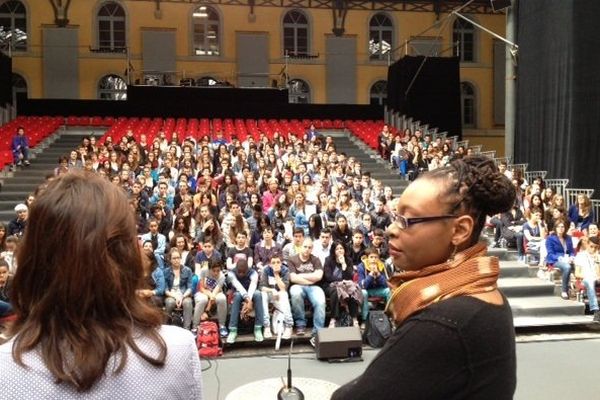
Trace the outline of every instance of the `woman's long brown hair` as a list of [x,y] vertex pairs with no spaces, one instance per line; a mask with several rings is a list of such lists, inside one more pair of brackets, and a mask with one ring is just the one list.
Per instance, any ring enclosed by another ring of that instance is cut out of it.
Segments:
[[[125,367],[129,348],[147,362],[157,367],[164,366],[167,352],[166,344],[158,332],[162,319],[160,312],[152,308],[136,295],[135,290],[143,287],[143,269],[134,220],[124,191],[93,174],[71,172],[52,181],[31,207],[28,226],[18,256],[18,268],[14,281],[11,298],[17,317],[11,333],[15,336],[12,353],[16,363],[23,365],[23,354],[34,349],[39,351],[47,367],[59,383],[64,382],[72,385],[80,392],[88,391],[104,375],[109,359],[114,355],[118,361],[116,374]],[[142,351],[133,339],[142,334],[154,343],[155,349],[149,354]]]

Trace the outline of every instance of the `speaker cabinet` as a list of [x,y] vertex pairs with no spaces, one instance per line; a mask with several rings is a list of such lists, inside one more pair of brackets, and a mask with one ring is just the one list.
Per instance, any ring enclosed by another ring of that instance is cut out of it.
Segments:
[[362,356],[362,339],[360,331],[358,327],[354,326],[352,327],[341,327],[320,329],[317,334],[316,341],[316,353],[318,359],[335,359],[358,358]]

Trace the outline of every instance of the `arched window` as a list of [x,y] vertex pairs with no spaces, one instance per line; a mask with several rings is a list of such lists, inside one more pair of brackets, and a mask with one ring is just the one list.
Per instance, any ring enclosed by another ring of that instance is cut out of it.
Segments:
[[27,49],[27,20],[26,9],[24,5],[21,1],[16,0],[0,1],[0,49],[9,50],[7,49],[23,51]]
[[475,90],[472,84],[467,82],[461,82],[461,99],[462,121],[462,126],[465,128],[476,128],[476,95]]
[[305,14],[298,10],[291,10],[285,14],[283,21],[283,32],[284,54],[286,53],[292,56],[299,56],[308,55],[309,51],[309,25],[308,20]]
[[107,75],[101,78],[98,85],[98,98],[106,100],[127,100],[127,85],[124,79],[117,75],[111,75]]
[[385,101],[387,98],[387,81],[383,80],[379,80],[372,85],[370,89],[370,105],[384,105]]
[[453,27],[453,48],[454,56],[459,56],[461,62],[471,62],[475,61],[475,31],[474,27],[471,23],[459,18],[455,20]]
[[115,2],[110,1],[102,5],[98,12],[97,18],[98,34],[98,46],[99,50],[110,51],[124,51],[126,48],[126,18],[125,11],[122,6]]
[[371,18],[369,24],[369,54],[371,60],[381,60],[387,58],[388,54],[391,50],[393,45],[393,24],[390,18],[386,15],[382,13],[377,13]]
[[12,94],[13,106],[17,105],[16,101],[18,94],[23,93],[27,95],[28,91],[27,83],[23,76],[13,72],[12,77]]
[[219,33],[219,29],[220,19],[218,14],[215,9],[209,6],[200,6],[194,10],[192,15],[193,25],[193,38],[194,54],[202,56],[220,56]]
[[293,103],[304,104],[310,103],[310,88],[309,84],[305,81],[301,79],[293,79],[288,82],[289,90],[289,103]]

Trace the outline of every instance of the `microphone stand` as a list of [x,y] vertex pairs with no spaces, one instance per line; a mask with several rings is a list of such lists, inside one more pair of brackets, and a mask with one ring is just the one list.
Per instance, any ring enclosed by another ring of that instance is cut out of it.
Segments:
[[293,348],[293,340],[291,340],[290,347],[288,357],[287,382],[278,393],[277,398],[279,400],[304,400],[304,394],[297,388],[292,385],[291,357],[291,353]]

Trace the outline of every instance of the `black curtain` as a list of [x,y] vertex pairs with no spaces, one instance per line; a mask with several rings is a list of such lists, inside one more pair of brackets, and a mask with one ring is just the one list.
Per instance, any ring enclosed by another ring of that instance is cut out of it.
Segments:
[[12,103],[12,62],[11,58],[4,54],[0,50],[0,106],[7,104]]
[[523,0],[518,3],[517,21],[519,53],[518,57],[517,108],[515,142],[515,159],[519,162],[528,162],[530,170],[547,170],[551,178],[570,178],[570,187],[587,188],[596,188],[596,198],[600,184],[600,175],[597,168],[600,145],[598,133],[600,126],[600,37],[596,23],[600,17],[600,2],[584,0]]
[[455,57],[443,57],[405,56],[388,68],[388,96],[387,103],[388,107],[423,123],[429,123],[431,127],[437,127],[442,131],[446,131],[453,135],[462,136],[460,93],[460,83],[459,60]]

